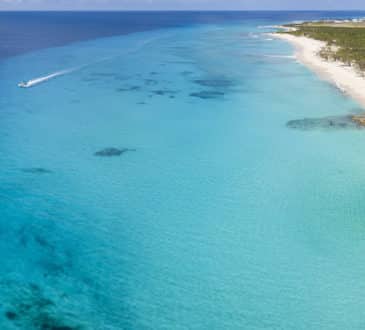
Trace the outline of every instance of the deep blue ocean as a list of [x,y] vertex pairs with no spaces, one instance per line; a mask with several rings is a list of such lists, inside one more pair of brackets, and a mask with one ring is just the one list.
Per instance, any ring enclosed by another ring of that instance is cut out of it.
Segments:
[[[364,111],[359,105],[296,61],[291,46],[268,35],[277,24],[311,19],[364,17],[360,12],[30,12],[1,12],[0,19],[0,330],[232,329],[339,330],[365,328],[365,204],[362,199],[365,195],[365,132],[351,122],[350,116]],[[32,88],[18,88],[19,81],[29,82]]]

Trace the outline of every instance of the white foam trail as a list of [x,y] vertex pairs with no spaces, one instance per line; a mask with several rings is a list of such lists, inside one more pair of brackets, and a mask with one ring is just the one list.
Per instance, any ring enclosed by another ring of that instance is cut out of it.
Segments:
[[123,52],[112,56],[105,57],[99,60],[83,65],[69,69],[64,70],[52,73],[48,75],[29,80],[30,81],[23,81],[18,83],[18,87],[25,88],[29,88],[50,80],[63,75],[74,72],[95,64],[111,60],[126,54],[135,52],[139,51],[156,40],[161,39],[161,37],[155,37],[144,40],[134,47]]
[[19,83],[18,86],[20,87],[27,88],[35,86],[39,84],[60,76],[64,75],[71,72],[75,70],[76,69],[69,69],[67,70],[59,71],[45,76],[32,79],[28,81]]
[[[60,71],[52,73],[48,75],[25,81],[18,83],[18,87],[25,88],[29,88],[45,82],[60,76],[70,73],[101,62],[108,61],[117,57],[121,56],[121,53],[116,55],[103,58],[100,60],[92,62],[88,64],[82,65],[78,67],[70,69]],[[140,43],[140,44],[133,48],[128,50],[127,52],[123,52],[123,56],[126,53],[135,52],[141,49],[148,44],[152,42],[156,38],[151,38],[148,40],[146,40]]]

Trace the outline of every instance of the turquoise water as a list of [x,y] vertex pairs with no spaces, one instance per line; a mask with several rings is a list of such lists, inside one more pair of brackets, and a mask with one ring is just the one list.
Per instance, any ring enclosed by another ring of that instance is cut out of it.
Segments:
[[[290,46],[279,40],[269,40],[258,27],[262,22],[251,21],[237,25],[209,25],[152,31],[73,44],[65,47],[41,50],[0,62],[0,175],[1,217],[0,228],[2,265],[0,277],[0,329],[360,329],[364,328],[365,293],[363,256],[365,251],[364,156],[365,131],[353,127],[343,116],[361,111],[358,105],[289,57],[292,53]],[[67,69],[72,71],[28,89],[19,89],[16,83]],[[94,153],[111,147],[135,149],[114,157],[97,157]],[[287,127],[288,121],[315,118],[303,127]],[[343,126],[334,126],[328,116],[345,121]]]

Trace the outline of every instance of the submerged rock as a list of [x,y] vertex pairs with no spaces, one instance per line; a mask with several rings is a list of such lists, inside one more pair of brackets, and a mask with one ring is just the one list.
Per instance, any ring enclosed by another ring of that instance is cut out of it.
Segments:
[[190,95],[191,97],[195,97],[203,99],[217,99],[222,97],[226,94],[224,92],[216,91],[202,91],[200,92],[191,93]]
[[51,173],[53,172],[49,170],[44,168],[39,168],[35,167],[37,168],[23,168],[22,171],[26,173],[39,174],[46,174]]
[[346,115],[348,116],[332,116],[320,118],[307,118],[296,120],[292,120],[287,122],[286,126],[289,128],[301,130],[327,129],[333,130],[344,129],[356,129],[361,128],[362,124],[353,117],[357,116]]
[[119,156],[123,154],[124,153],[132,151],[136,151],[136,149],[131,149],[127,148],[117,149],[119,148],[109,147],[111,148],[106,148],[101,150],[94,153],[95,156],[104,157],[108,157]]

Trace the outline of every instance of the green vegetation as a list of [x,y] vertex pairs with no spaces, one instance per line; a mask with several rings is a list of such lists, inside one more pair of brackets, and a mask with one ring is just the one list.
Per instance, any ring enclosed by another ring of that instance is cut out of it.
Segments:
[[361,71],[365,72],[365,22],[360,22],[356,23],[352,22],[337,23],[328,21],[329,22],[310,22],[299,24],[295,24],[287,25],[287,27],[296,28],[296,30],[294,31],[281,32],[299,36],[304,36],[326,42],[327,46],[323,48],[319,55],[328,60],[337,60],[345,63],[345,64],[357,66]]

